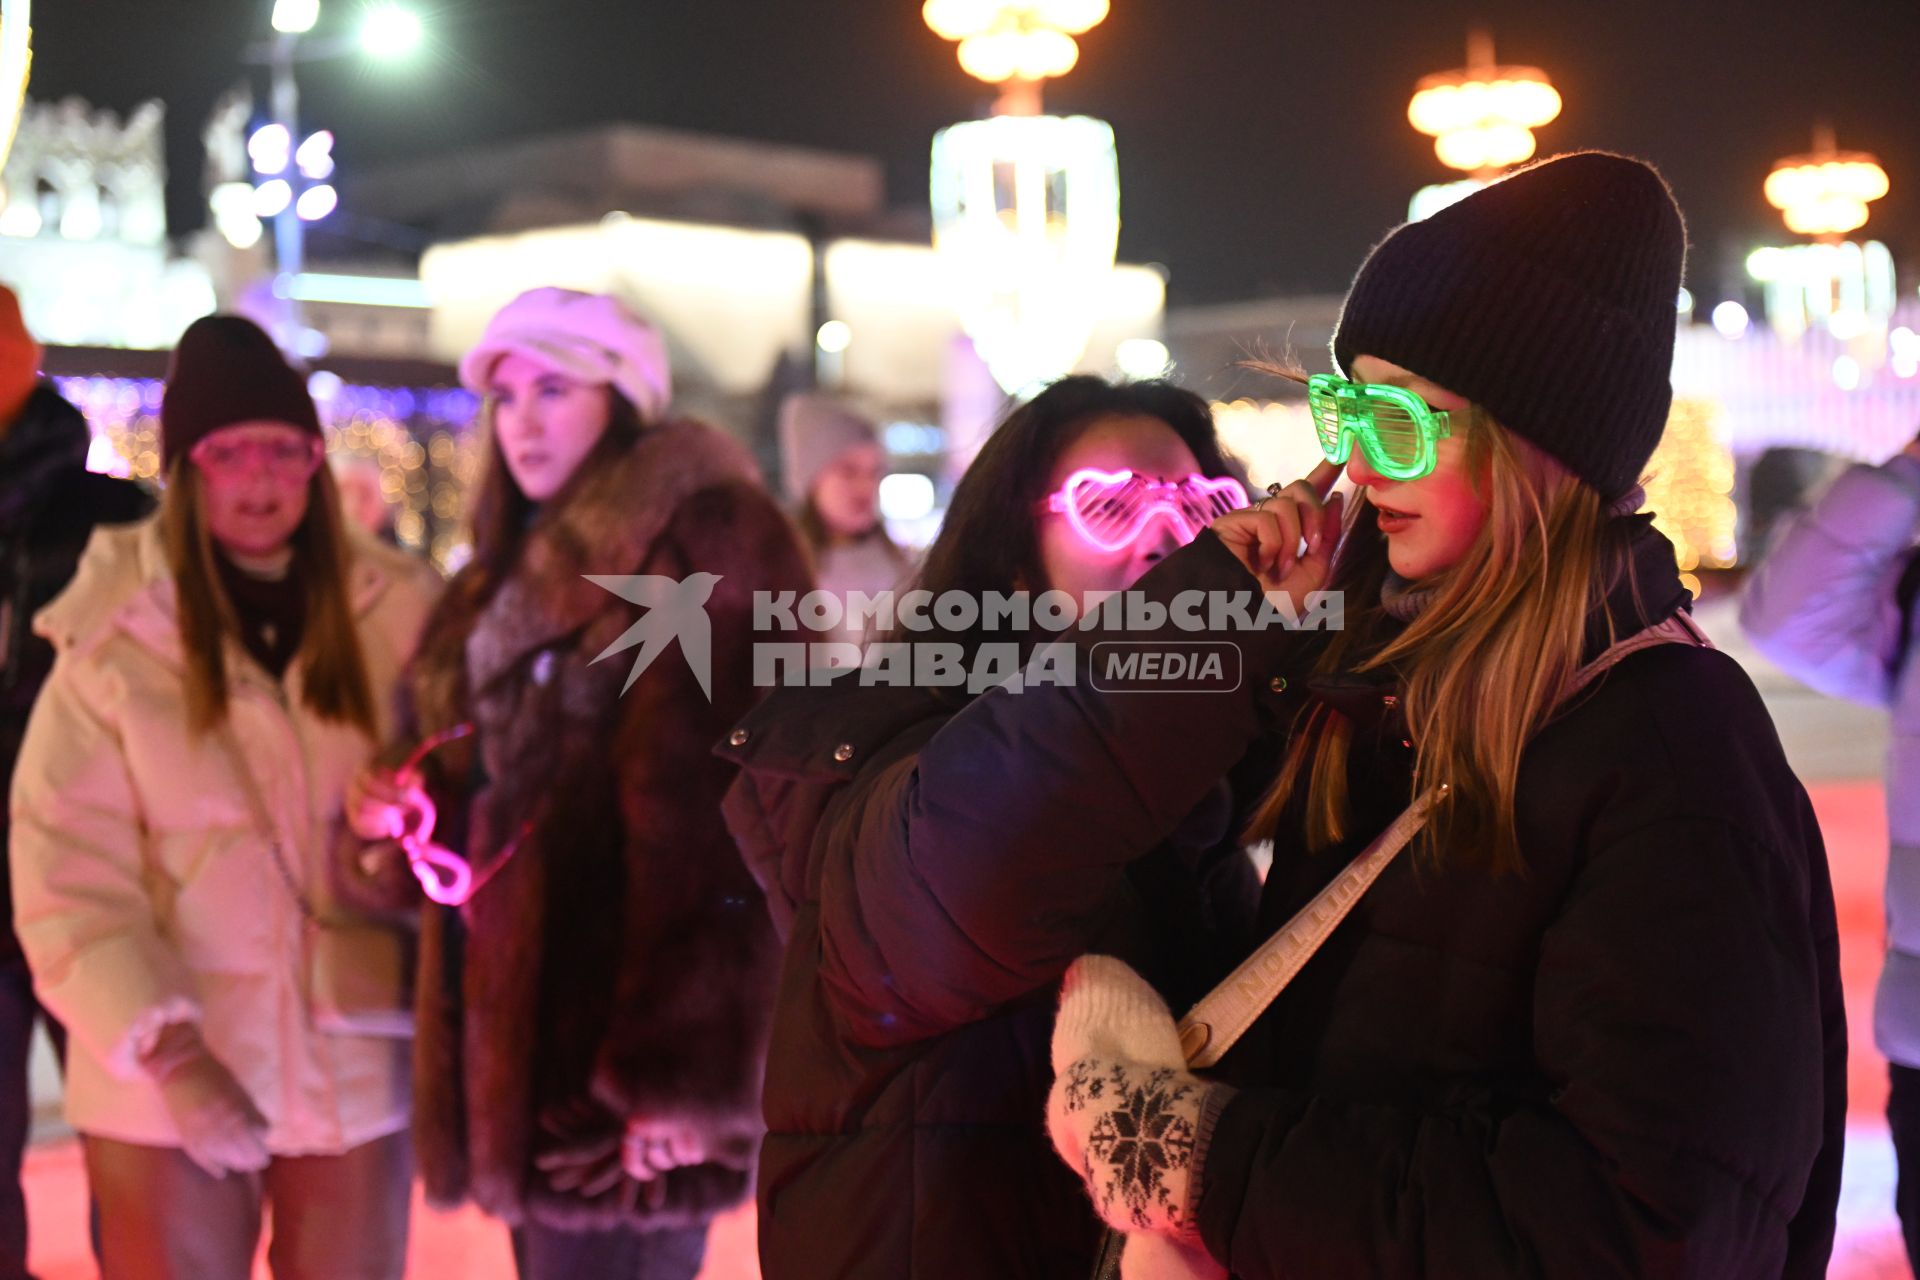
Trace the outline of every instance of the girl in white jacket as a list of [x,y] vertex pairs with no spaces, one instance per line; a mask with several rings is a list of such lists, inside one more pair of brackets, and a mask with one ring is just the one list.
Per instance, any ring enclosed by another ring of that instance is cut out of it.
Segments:
[[161,415],[169,487],[157,518],[95,536],[71,587],[36,619],[59,656],[30,722],[13,787],[12,867],[18,929],[42,999],[72,1031],[66,1113],[84,1140],[107,1277],[247,1278],[267,1202],[273,1207],[272,1269],[279,1280],[402,1275],[411,1177],[406,1040],[317,1028],[304,923],[331,903],[327,862],[345,785],[387,731],[385,705],[435,594],[437,579],[426,565],[344,531],[312,399],[266,335],[247,320],[215,315],[192,325],[176,350]]

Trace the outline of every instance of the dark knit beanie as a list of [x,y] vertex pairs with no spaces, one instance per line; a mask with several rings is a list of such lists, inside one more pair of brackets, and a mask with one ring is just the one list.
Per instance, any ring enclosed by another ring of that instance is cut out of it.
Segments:
[[291,367],[270,337],[252,321],[233,315],[209,315],[194,321],[182,335],[173,353],[160,410],[162,458],[165,464],[188,453],[199,440],[224,427],[255,420],[281,423],[322,436],[316,408],[301,375]]
[[1610,500],[1633,488],[1661,437],[1671,402],[1670,377],[1685,246],[1682,217],[1662,177],[1645,163],[1602,151],[1555,157],[1518,171],[1426,219],[1397,228],[1369,255],[1349,291],[1332,343],[1336,363],[1347,372],[1363,353],[1394,363],[1482,406],[1495,420],[1557,459]]

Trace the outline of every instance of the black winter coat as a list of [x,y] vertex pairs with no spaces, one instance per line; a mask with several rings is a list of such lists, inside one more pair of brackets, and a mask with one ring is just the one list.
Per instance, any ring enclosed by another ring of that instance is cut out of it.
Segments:
[[[1757,691],[1732,659],[1713,651],[1668,644],[1630,655],[1537,736],[1523,756],[1517,820],[1526,873],[1507,877],[1398,859],[1222,1067],[1245,1090],[1223,1109],[1205,1157],[1200,1223],[1209,1250],[1243,1280],[1289,1277],[1822,1277],[1833,1241],[1846,1103],[1846,1039],[1833,904],[1821,834]],[[1263,899],[1262,930],[1275,930],[1407,803],[1410,759],[1391,686],[1350,678],[1313,685],[1357,724],[1349,781],[1357,833],[1347,847],[1306,855],[1299,835],[1281,837]],[[1685,604],[1666,540],[1642,526],[1635,572],[1654,622]],[[1624,590],[1608,604],[1621,635],[1643,625]],[[1606,644],[1599,626],[1590,628],[1588,658]],[[1297,815],[1283,815],[1282,833],[1300,831]]]
[[[153,508],[153,498],[136,484],[91,473],[85,465],[91,438],[87,423],[77,409],[44,382],[32,392],[18,418],[0,436],[0,784],[9,787],[30,712],[54,659],[52,645],[32,632],[32,617],[66,587],[95,525],[125,523],[141,518]],[[0,909],[5,935],[0,937],[0,963],[23,962],[13,925],[11,879],[0,866]],[[8,817],[0,812],[0,851],[5,849],[9,831]]]
[[[885,1277],[889,1280],[1074,1279],[1090,1272],[1101,1229],[1077,1180],[1052,1152],[1043,1126],[1056,981],[1075,956],[1093,948],[1127,957],[1178,1005],[1194,1001],[1222,977],[1249,940],[1258,885],[1235,837],[1241,824],[1224,758],[1178,800],[1150,810],[1076,781],[1071,756],[1019,738],[1027,706],[1019,697],[984,696],[958,711],[928,690],[844,687],[779,690],[745,721],[725,752],[744,764],[726,813],[788,939],[765,1085],[766,1135],[758,1180],[760,1254],[767,1280]],[[1104,841],[1124,827],[1126,848],[1112,850],[1112,871],[1078,875],[1060,853]]]

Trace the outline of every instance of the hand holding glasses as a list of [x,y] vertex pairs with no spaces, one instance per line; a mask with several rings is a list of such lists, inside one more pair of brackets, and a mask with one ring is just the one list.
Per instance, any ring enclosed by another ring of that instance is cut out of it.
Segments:
[[1229,512],[1213,522],[1210,529],[1256,578],[1267,596],[1284,595],[1297,606],[1308,592],[1322,589],[1330,575],[1332,558],[1340,537],[1345,495],[1332,492],[1342,469],[1332,460],[1320,462],[1306,478],[1283,487],[1275,485],[1253,506]]
[[513,857],[531,825],[525,823],[482,874],[477,875],[467,858],[432,839],[437,822],[437,807],[425,787],[418,769],[428,754],[453,741],[473,735],[475,726],[461,722],[428,737],[392,773],[370,772],[357,779],[347,807],[355,832],[368,839],[393,839],[399,843],[422,890],[433,902],[449,906],[462,906]]

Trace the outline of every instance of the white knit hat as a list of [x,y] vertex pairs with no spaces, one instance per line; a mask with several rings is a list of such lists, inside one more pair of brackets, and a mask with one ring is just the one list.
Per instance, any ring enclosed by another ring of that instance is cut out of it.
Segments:
[[779,414],[782,478],[789,500],[797,504],[807,499],[822,472],[850,449],[880,442],[876,424],[840,400],[816,393],[796,393],[785,398]]
[[523,354],[563,374],[589,382],[610,384],[635,406],[644,422],[654,422],[663,416],[671,399],[671,379],[667,350],[661,333],[615,297],[545,286],[524,292],[500,309],[492,318],[480,342],[461,359],[459,375],[466,388],[484,396],[497,361],[509,353]]

